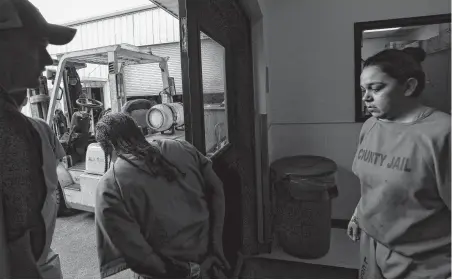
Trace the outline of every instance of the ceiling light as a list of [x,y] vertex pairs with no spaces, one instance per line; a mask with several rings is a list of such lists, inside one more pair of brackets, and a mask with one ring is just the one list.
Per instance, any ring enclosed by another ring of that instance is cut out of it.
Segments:
[[396,28],[391,28],[377,29],[365,30],[364,33],[377,32],[390,31],[394,31],[399,29],[402,27],[394,27]]

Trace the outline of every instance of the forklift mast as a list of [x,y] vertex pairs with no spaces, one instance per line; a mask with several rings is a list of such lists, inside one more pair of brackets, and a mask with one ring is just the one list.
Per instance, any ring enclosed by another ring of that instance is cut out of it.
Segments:
[[126,102],[126,97],[124,89],[123,74],[123,64],[118,61],[116,52],[108,52],[107,56],[108,62],[109,79],[108,80],[110,88],[111,112],[120,112],[122,107]]
[[30,106],[31,112],[32,117],[37,118],[45,119],[48,113],[50,98],[48,89],[47,84],[47,78],[43,76],[39,76],[40,83],[37,88],[27,90],[28,92]]
[[[75,101],[79,98],[84,97],[82,91],[79,77],[75,70],[86,67],[87,64],[104,65],[108,66],[108,85],[110,94],[104,104],[110,108],[104,108],[105,110],[109,109],[113,112],[120,112],[122,108],[127,101],[124,83],[124,67],[131,65],[157,63],[160,67],[163,86],[162,103],[171,103],[175,93],[174,80],[169,75],[167,62],[170,57],[162,57],[153,55],[151,51],[127,44],[114,45],[84,50],[70,52],[58,55],[58,65],[55,77],[55,84],[60,85],[63,81],[65,93],[65,100],[69,118],[71,118],[76,109]],[[56,105],[58,88],[54,87],[51,94],[50,107],[48,111],[46,120],[49,125],[53,124],[53,118]]]
[[68,64],[63,71],[63,82],[65,95],[65,99],[67,110],[68,120],[71,124],[73,114],[77,109],[76,100],[82,97],[82,87],[79,75],[78,74],[74,65],[70,65]]

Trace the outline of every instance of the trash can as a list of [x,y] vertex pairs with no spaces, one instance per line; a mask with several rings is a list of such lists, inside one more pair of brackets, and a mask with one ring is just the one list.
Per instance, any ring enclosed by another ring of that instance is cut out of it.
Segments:
[[307,259],[319,258],[327,254],[330,247],[331,225],[331,200],[339,195],[334,178],[338,167],[335,162],[327,158],[318,156],[294,156],[275,161],[271,166],[271,178],[274,192],[275,204],[274,228],[278,243],[285,252],[296,257]]

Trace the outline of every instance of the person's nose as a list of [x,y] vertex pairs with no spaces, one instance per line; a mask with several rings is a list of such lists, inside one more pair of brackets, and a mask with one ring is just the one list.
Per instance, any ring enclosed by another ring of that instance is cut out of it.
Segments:
[[372,97],[368,90],[364,91],[364,93],[362,99],[363,101],[368,102],[372,100]]

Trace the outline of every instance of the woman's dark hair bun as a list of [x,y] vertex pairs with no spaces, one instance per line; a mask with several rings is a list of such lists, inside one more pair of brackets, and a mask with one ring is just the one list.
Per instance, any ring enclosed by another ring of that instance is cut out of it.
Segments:
[[426,52],[421,48],[417,47],[409,47],[402,50],[409,55],[413,57],[416,61],[420,63],[425,60],[426,56]]

